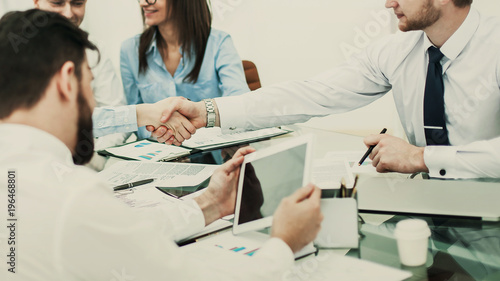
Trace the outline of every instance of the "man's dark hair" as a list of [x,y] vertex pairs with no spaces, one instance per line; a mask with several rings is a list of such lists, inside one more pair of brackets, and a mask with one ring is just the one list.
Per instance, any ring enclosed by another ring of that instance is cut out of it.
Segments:
[[9,116],[17,109],[31,109],[41,98],[53,76],[60,70],[64,63],[70,61],[75,64],[75,75],[81,81],[81,66],[84,60],[86,49],[98,51],[96,46],[88,40],[88,34],[59,14],[34,9],[22,12],[10,12],[0,19],[0,120]]
[[458,7],[462,8],[468,6],[470,6],[472,4],[473,0],[452,0],[455,6]]

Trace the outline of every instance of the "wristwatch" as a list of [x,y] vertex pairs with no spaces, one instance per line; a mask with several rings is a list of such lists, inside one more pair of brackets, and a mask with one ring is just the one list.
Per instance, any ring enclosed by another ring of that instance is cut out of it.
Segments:
[[205,107],[206,105],[207,116],[206,120],[207,120],[206,128],[211,128],[215,126],[216,116],[215,111],[215,107],[213,101],[213,99],[204,99]]

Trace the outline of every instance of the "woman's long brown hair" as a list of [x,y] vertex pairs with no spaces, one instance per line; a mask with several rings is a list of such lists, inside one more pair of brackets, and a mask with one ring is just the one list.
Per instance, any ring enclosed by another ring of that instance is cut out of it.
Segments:
[[[174,22],[176,27],[179,38],[179,42],[182,47],[183,53],[187,56],[188,60],[195,59],[194,67],[191,71],[184,79],[185,82],[196,83],[198,78],[204,57],[207,43],[211,28],[212,17],[207,0],[167,0],[169,3],[167,7],[171,15],[170,20]],[[149,66],[147,61],[146,52],[156,33],[156,42],[159,49],[163,51],[166,47],[166,42],[159,32],[158,26],[150,26],[141,34],[139,48],[139,74],[144,74],[147,70]]]

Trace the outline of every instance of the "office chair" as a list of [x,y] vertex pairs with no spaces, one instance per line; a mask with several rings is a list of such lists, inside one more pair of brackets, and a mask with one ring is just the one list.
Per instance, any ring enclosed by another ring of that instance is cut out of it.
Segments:
[[248,86],[252,92],[253,91],[258,89],[262,86],[261,85],[258,73],[256,66],[253,62],[245,60],[242,61],[246,79]]

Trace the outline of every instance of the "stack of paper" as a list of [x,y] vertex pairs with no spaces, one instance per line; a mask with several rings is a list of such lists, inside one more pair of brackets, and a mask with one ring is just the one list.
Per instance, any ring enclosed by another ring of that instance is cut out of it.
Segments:
[[241,143],[246,143],[285,134],[292,131],[275,128],[271,128],[237,133],[223,134],[220,128],[203,128],[198,130],[190,139],[183,142],[182,146],[189,148],[195,148],[205,150],[229,146]]
[[152,162],[163,161],[167,161],[188,155],[190,155],[191,151],[192,150],[184,148],[171,145],[167,145],[147,140],[143,140],[135,142],[119,146],[113,147],[100,151],[98,153],[105,156],[113,156],[129,160],[152,161]]
[[[115,197],[122,201],[129,206],[133,208],[152,208],[163,205],[174,204],[180,201],[179,200],[160,191],[156,187],[173,187],[199,184],[204,181],[213,174],[218,165],[187,164],[185,163],[163,163],[131,161],[123,161],[117,163],[98,174],[101,178],[114,186],[151,178],[156,179],[152,183],[141,185],[136,187],[115,192]],[[233,224],[227,220],[220,219],[207,226],[200,232],[181,241],[180,242],[225,228]],[[191,194],[182,199],[192,198],[201,193]]]

